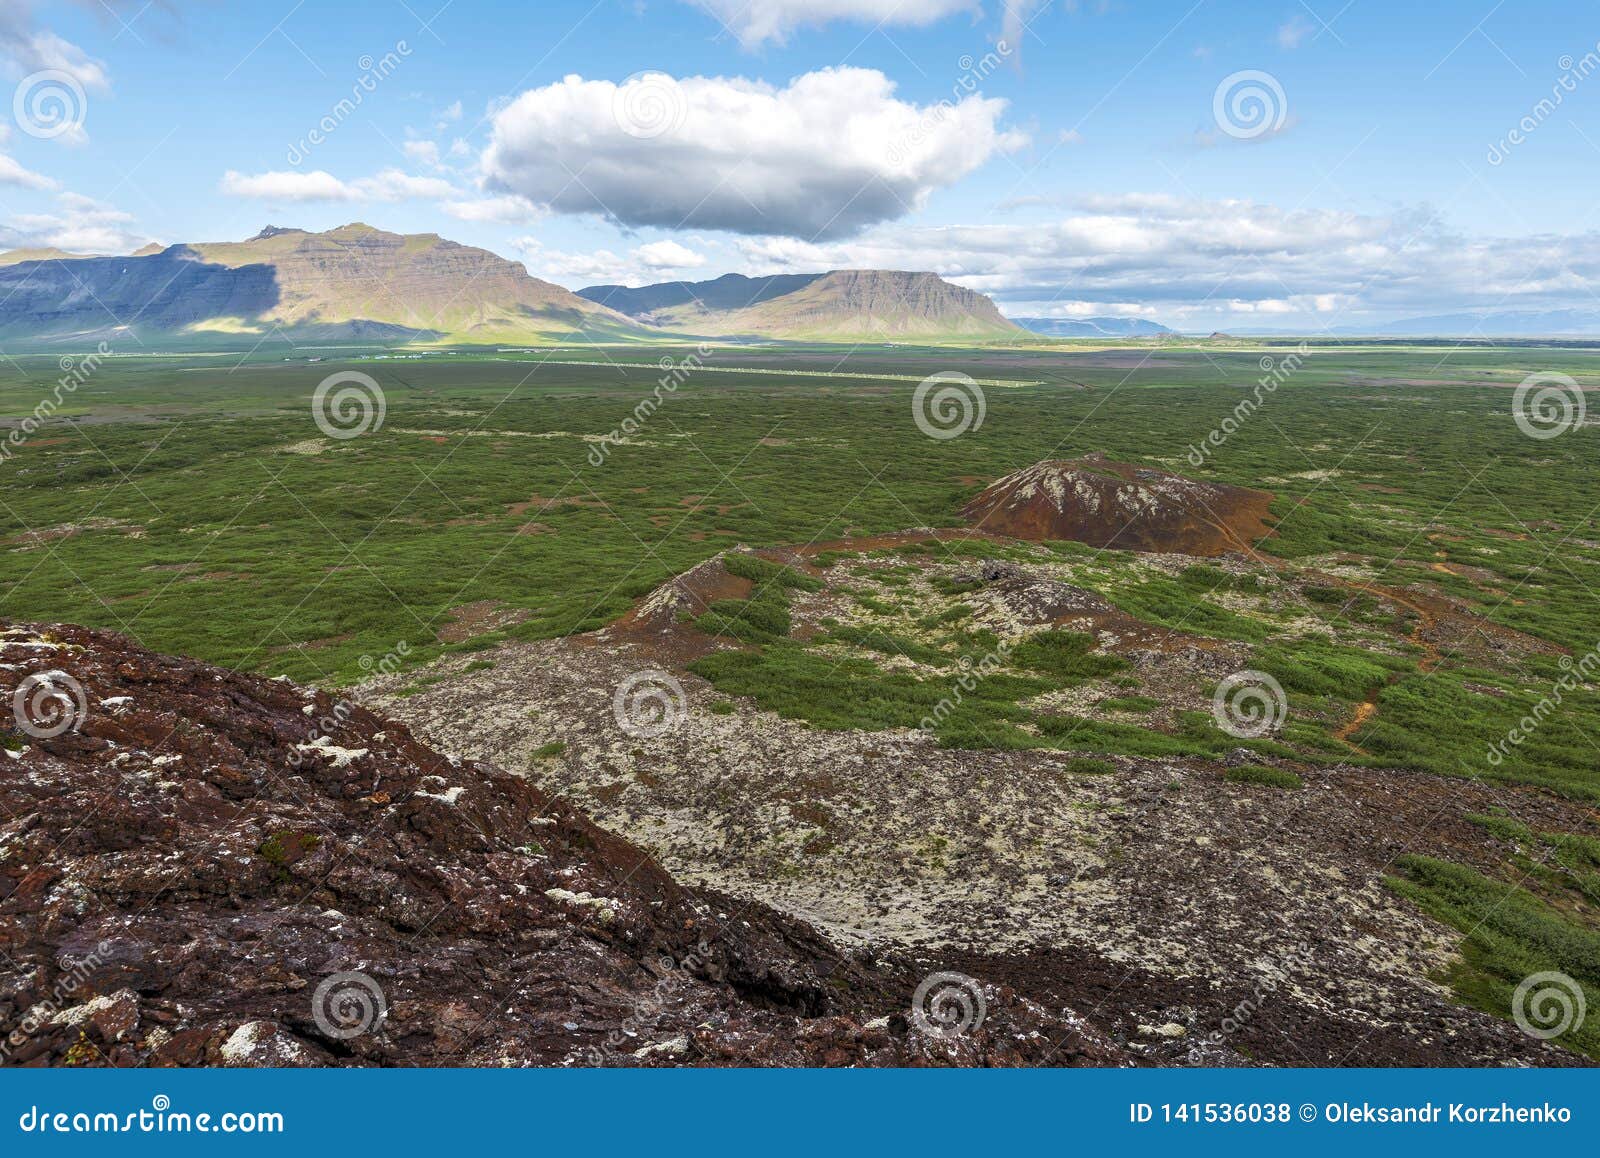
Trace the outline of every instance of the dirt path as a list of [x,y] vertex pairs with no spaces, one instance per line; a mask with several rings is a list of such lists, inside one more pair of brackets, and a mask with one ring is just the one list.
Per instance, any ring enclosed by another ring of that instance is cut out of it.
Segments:
[[[1414,645],[1423,649],[1424,655],[1418,662],[1418,669],[1424,673],[1433,671],[1442,660],[1442,655],[1428,635],[1438,624],[1438,615],[1422,603],[1394,589],[1366,583],[1357,583],[1320,572],[1312,572],[1316,577],[1330,582],[1344,589],[1385,599],[1411,610],[1417,615],[1417,623],[1407,638]],[[1334,737],[1362,756],[1370,755],[1350,738],[1375,717],[1378,710],[1378,699],[1383,690],[1399,680],[1403,673],[1394,673],[1385,683],[1369,689],[1352,718],[1334,732]]]

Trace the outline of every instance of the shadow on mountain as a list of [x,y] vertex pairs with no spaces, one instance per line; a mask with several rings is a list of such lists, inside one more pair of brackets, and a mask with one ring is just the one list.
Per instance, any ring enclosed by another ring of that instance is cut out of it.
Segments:
[[272,311],[282,298],[275,268],[264,262],[233,267],[207,262],[188,246],[176,245],[154,254],[137,257],[104,257],[20,262],[0,269],[0,335],[41,339],[111,335],[128,329],[175,331],[216,318],[251,319]]

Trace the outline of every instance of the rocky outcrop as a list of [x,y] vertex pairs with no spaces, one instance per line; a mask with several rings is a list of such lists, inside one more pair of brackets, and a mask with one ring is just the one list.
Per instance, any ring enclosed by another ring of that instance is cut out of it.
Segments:
[[962,977],[953,998],[917,992],[921,971],[837,949],[812,929],[759,905],[681,887],[646,854],[514,774],[431,751],[401,725],[319,691],[150,653],[115,635],[72,627],[0,626],[0,895],[0,1061],[13,1065],[724,1065],[1119,1064],[1127,1055],[1070,1014],[1056,1015],[1004,988]]

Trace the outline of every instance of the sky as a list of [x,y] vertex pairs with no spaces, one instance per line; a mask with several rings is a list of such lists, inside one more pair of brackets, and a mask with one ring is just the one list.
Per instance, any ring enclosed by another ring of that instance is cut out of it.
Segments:
[[1143,316],[1185,330],[1274,327],[1322,330],[1445,313],[1600,308],[1600,4],[1549,0],[1460,2],[1132,0],[545,0],[536,5],[453,0],[223,4],[220,0],[0,0],[0,81],[14,98],[0,109],[0,248],[56,246],[77,252],[128,253],[146,244],[245,239],[268,224],[319,230],[358,220],[392,231],[436,233],[522,261],[532,274],[570,287],[854,267],[928,269],[992,296],[1009,316]]

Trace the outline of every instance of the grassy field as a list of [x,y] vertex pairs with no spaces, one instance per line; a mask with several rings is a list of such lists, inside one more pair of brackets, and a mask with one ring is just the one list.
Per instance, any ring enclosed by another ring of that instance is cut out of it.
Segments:
[[[380,359],[328,352],[321,361],[203,356],[110,357],[97,364],[41,429],[0,444],[0,616],[117,628],[151,647],[322,684],[354,683],[378,667],[603,627],[654,586],[731,545],[778,546],[958,523],[957,509],[990,480],[1037,461],[1093,453],[1273,492],[1276,533],[1261,547],[1285,568],[1361,563],[1389,592],[1429,592],[1550,646],[1499,662],[1492,650],[1380,646],[1408,625],[1384,622],[1374,599],[1335,585],[1303,585],[1319,619],[1340,625],[1340,640],[1247,610],[1253,580],[1202,565],[1172,576],[1140,571],[1125,554],[1051,544],[1079,581],[1146,623],[1249,646],[1252,665],[1278,679],[1299,708],[1280,735],[1248,746],[1310,766],[1355,762],[1537,785],[1581,801],[1600,801],[1600,694],[1578,678],[1548,713],[1551,692],[1600,641],[1600,494],[1593,479],[1600,437],[1590,425],[1545,440],[1526,436],[1511,418],[1512,389],[1531,372],[1557,372],[1600,386],[1600,352],[1577,348],[1347,345],[1309,349],[1252,416],[1194,466],[1193,452],[1292,348],[1233,342],[1220,347],[658,349],[491,351]],[[716,607],[701,626],[750,644],[697,665],[721,689],[821,727],[915,726],[941,695],[942,682],[878,668],[892,654],[934,670],[979,656],[995,641],[964,623],[960,595],[880,564],[854,594],[867,616],[805,643],[788,638],[790,600],[806,594],[805,576],[756,575],[758,599]],[[1157,700],[1081,639],[1034,640],[939,728],[948,746],[1055,746],[1088,753],[1213,756],[1239,744],[1193,713],[1158,723]],[[1398,866],[1393,887],[1471,936],[1469,963],[1455,981],[1468,999],[1500,1010],[1527,962],[1544,962],[1594,982],[1594,865],[1572,864],[1561,834],[1514,833],[1522,860],[1565,866],[1544,875],[1506,870],[1521,888],[1511,909],[1483,909],[1494,882],[1460,866],[1418,861]],[[984,422],[956,439],[927,438],[912,420],[916,381],[943,370],[983,381]],[[328,437],[315,421],[311,395],[326,375],[349,369],[372,375],[384,393],[383,426],[349,439]],[[22,357],[0,366],[0,420],[30,416],[64,373],[54,357]],[[1094,718],[1037,717],[1021,706],[1031,695],[1098,680],[1108,689]],[[1531,713],[1542,723],[1494,765],[1483,754]],[[1239,782],[1293,791],[1295,773],[1245,769]],[[637,405],[653,397],[660,405],[632,427]]]

